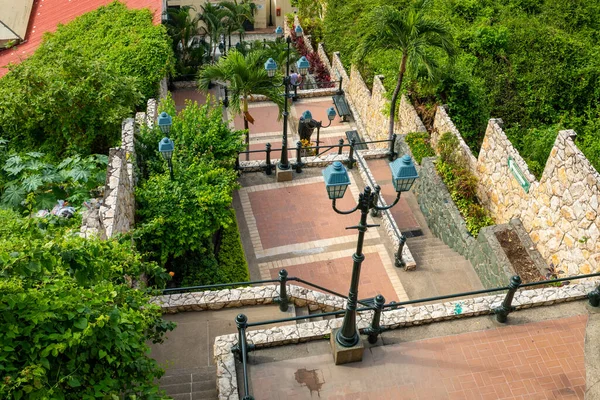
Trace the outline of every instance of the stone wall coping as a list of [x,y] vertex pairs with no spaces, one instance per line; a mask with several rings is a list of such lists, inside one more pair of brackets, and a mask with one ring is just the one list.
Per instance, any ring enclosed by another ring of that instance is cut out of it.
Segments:
[[[259,286],[250,286],[231,289],[224,289],[211,291],[191,292],[162,295],[152,298],[151,302],[160,306],[163,312],[171,314],[180,312],[216,310],[224,308],[233,308],[251,305],[259,305],[272,304],[279,295],[279,284]],[[288,282],[287,289],[290,302],[300,307],[307,306],[312,309],[319,309],[326,312],[340,310],[345,307],[345,299],[293,284]]]
[[[317,156],[301,157],[303,168],[307,168],[324,167],[336,161],[347,163],[349,159],[349,153],[336,154],[337,152],[331,154],[327,153],[321,156]],[[240,161],[239,164],[240,169],[246,172],[250,172],[263,171],[267,165],[265,160]],[[374,159],[387,157],[390,152],[386,149],[366,149],[364,150],[356,150],[354,154],[361,154],[364,159]],[[276,165],[279,160],[278,158],[271,158],[271,165]],[[293,166],[296,162],[296,158],[291,156],[290,161]]]
[[[385,329],[393,329],[470,317],[493,314],[493,309],[501,305],[505,294],[492,295],[417,306],[410,306],[401,309],[384,311],[381,317],[381,326]],[[279,326],[268,329],[246,332],[247,341],[257,349],[324,339],[328,337],[333,329],[342,326],[343,317],[335,319],[291,325]],[[562,302],[579,300],[587,298],[588,293],[596,288],[598,282],[583,282],[581,283],[557,287],[523,290],[517,292],[513,301],[516,310],[549,305]],[[239,400],[234,356],[230,349],[238,342],[237,333],[215,337],[214,348],[214,355],[217,367],[217,387],[220,400]],[[370,325],[371,311],[357,315],[357,326],[362,331]]]

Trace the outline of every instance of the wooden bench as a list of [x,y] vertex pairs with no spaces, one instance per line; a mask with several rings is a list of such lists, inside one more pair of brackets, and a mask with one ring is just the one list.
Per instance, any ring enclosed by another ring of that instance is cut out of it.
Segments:
[[344,94],[342,92],[341,94],[337,94],[332,97],[337,113],[342,119],[343,123],[347,121],[347,117],[351,115],[351,113],[350,108]]

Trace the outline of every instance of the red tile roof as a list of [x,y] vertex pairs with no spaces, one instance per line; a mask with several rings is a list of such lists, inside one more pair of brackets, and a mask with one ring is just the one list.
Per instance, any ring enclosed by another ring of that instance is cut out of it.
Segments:
[[[35,0],[29,21],[26,37],[24,42],[19,45],[7,50],[0,52],[0,77],[4,76],[9,70],[5,67],[10,63],[19,63],[34,52],[40,44],[44,33],[55,31],[58,25],[67,23],[79,16],[83,14],[96,9],[101,6],[111,3],[114,0]],[[148,8],[154,13],[154,24],[160,23],[161,19],[162,0],[122,0],[128,7],[133,9]]]

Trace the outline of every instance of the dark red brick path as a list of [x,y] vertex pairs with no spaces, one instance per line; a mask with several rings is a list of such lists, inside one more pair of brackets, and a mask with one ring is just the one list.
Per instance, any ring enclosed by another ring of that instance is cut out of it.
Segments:
[[585,386],[584,343],[587,315],[573,317],[436,338],[390,346],[376,347],[365,353],[363,362],[335,367],[329,354],[250,367],[254,397],[262,399],[306,399],[317,398],[316,392],[310,393],[307,387],[294,382],[293,372],[301,367],[314,371],[324,381],[317,396],[323,400],[375,399],[406,400],[500,400],[583,399]]
[[[327,195],[324,182],[248,193],[263,248],[267,249],[275,247],[343,236],[356,235],[356,230],[345,230],[347,226],[357,225],[359,218],[359,214],[347,215],[339,215],[331,207],[331,202]],[[344,210],[353,208],[356,203],[348,188],[345,197],[337,202],[337,208]]]
[[[286,266],[289,276],[294,276],[302,278],[310,282],[327,287],[329,289],[345,295],[350,287],[353,261],[351,256],[291,266]],[[375,252],[371,253],[365,252],[365,259],[362,264],[359,288],[359,299],[374,297],[380,293],[385,297],[386,302],[393,301],[398,301],[398,297],[391,284],[384,268],[379,254]],[[272,279],[277,279],[280,268],[272,268],[270,274]],[[296,283],[301,286],[306,286],[300,283]]]

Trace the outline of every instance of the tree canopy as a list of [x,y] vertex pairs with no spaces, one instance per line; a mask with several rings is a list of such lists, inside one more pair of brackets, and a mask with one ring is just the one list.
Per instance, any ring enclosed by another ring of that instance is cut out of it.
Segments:
[[[556,134],[562,128],[575,129],[578,133],[577,143],[593,164],[600,170],[600,57],[600,21],[593,16],[600,15],[600,0],[566,2],[559,0],[509,0],[500,2],[489,0],[433,0],[433,5],[428,12],[428,17],[446,23],[457,44],[457,55],[453,64],[448,64],[440,54],[432,53],[440,65],[441,76],[437,83],[433,84],[422,78],[416,70],[403,82],[403,92],[407,93],[419,108],[430,109],[436,104],[447,104],[451,117],[472,149],[478,151],[489,118],[503,118],[508,136],[525,157],[535,173],[539,175],[545,163],[553,139],[548,137],[548,128]],[[328,51],[340,51],[343,61],[348,67],[364,32],[369,30],[367,11],[383,5],[401,10],[412,4],[411,0],[327,0],[324,27],[324,38]],[[401,49],[387,49],[374,52],[360,63],[359,68],[368,81],[377,74],[396,77]],[[383,82],[391,95],[394,81],[386,78]]]
[[77,18],[68,24],[59,26],[56,32],[45,35],[42,43],[32,56],[15,66],[0,81],[0,137],[10,140],[10,146],[22,150],[43,151],[58,158],[76,152],[85,155],[96,153],[104,153],[119,140],[121,120],[134,113],[136,107],[143,104],[144,99],[155,96],[159,81],[173,69],[174,62],[170,39],[164,27],[153,25],[150,10],[130,10],[123,3],[115,2]]

